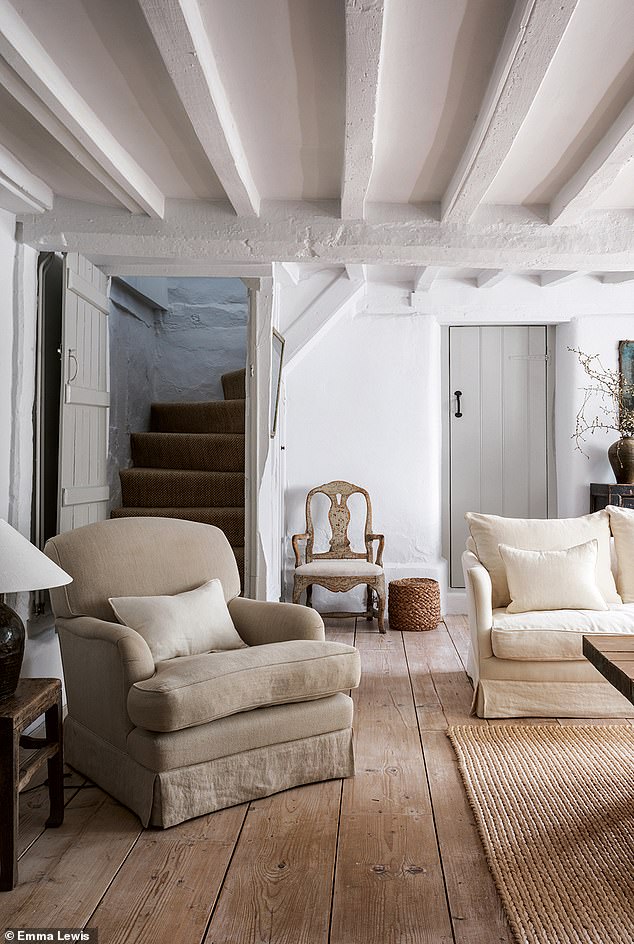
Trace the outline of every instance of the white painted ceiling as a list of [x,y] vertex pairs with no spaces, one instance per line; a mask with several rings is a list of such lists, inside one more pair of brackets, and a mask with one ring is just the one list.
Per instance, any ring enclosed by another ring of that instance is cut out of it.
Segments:
[[[0,0],[0,204],[24,217],[110,206],[161,220],[169,218],[168,207],[213,206],[239,218],[258,220],[249,245],[269,234],[268,219],[297,219],[296,249],[278,246],[278,261],[310,261],[300,220],[318,211],[331,219],[338,246],[350,246],[350,263],[370,262],[353,253],[359,223],[396,221],[398,239],[407,245],[409,220],[424,217],[451,233],[459,226],[467,243],[479,220],[513,220],[533,240],[535,228],[577,227],[566,232],[572,244],[585,226],[616,226],[626,250],[628,226],[634,230],[634,0],[334,0]],[[534,271],[557,266],[537,250],[525,260]],[[634,259],[621,251],[608,259],[612,269],[634,269]],[[478,272],[470,260],[455,256],[453,269]],[[593,272],[602,248],[591,241]],[[256,262],[274,253],[263,245]],[[497,264],[483,256],[482,270]],[[385,259],[386,275],[394,259]]]

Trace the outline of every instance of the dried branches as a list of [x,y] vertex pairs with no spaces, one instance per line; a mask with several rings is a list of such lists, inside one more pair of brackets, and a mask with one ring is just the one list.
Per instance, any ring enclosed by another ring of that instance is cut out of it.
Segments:
[[[572,437],[576,442],[576,448],[587,456],[581,445],[587,435],[592,434],[597,430],[616,430],[622,437],[634,435],[634,383],[627,380],[620,370],[609,370],[604,367],[598,355],[589,355],[576,348],[567,349],[577,355],[579,362],[590,379],[590,384],[582,388],[584,395],[582,403],[576,417],[575,431]],[[598,413],[588,419],[589,406],[596,400]]]

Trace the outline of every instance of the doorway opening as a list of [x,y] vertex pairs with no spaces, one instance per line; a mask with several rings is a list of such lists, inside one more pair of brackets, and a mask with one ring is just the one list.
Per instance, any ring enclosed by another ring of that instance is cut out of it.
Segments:
[[245,383],[249,310],[248,290],[242,280],[233,278],[169,277],[113,278],[110,295],[110,359],[111,397],[108,469],[111,514],[116,517],[158,515],[215,524],[225,532],[232,546],[243,580],[245,536]]

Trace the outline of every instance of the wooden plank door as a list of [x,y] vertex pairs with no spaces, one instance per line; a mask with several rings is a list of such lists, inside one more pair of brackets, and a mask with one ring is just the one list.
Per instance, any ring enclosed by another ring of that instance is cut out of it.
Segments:
[[109,493],[107,473],[109,386],[108,335],[108,278],[86,259],[75,253],[65,255],[62,330],[62,385],[60,431],[60,452],[58,514],[58,530],[63,532],[107,517]]
[[457,326],[449,329],[450,436],[450,585],[457,588],[464,586],[461,561],[467,535],[464,512],[471,511],[514,517],[548,517],[547,330],[545,326]]

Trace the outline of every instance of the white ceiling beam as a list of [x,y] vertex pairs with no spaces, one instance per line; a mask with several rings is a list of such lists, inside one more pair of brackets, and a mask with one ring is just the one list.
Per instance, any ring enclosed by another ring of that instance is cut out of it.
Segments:
[[488,269],[479,273],[476,279],[476,284],[478,288],[491,288],[498,284],[507,277],[509,273],[505,270],[499,269]]
[[578,221],[585,211],[592,208],[598,199],[612,184],[620,173],[634,158],[634,98],[626,106],[604,136],[578,170],[553,198],[550,208],[550,222],[564,225]]
[[470,139],[442,200],[442,220],[469,221],[483,199],[506,157],[529,110],[559,45],[579,0],[517,0]]
[[624,271],[622,272],[614,272],[604,273],[601,278],[601,282],[604,284],[617,284],[634,280],[634,271]]
[[549,287],[562,284],[580,277],[587,273],[584,271],[560,271],[555,270],[542,274],[540,277],[540,283],[541,287]]
[[78,163],[125,207],[132,213],[140,213],[139,204],[111,177],[64,125],[8,65],[4,60],[0,59],[0,83],[10,94],[68,153]]
[[366,199],[374,162],[377,108],[383,42],[384,0],[346,0],[345,8],[346,28],[346,106],[344,162],[341,203],[341,219],[364,219]]
[[346,274],[349,280],[354,281],[367,281],[367,267],[363,264],[347,264],[345,267]]
[[[53,192],[47,184],[33,173],[7,149],[0,143],[0,187],[7,191],[11,200],[16,201],[19,208],[13,212],[39,213],[52,208],[53,204]],[[5,205],[5,209],[14,209],[9,205]]]
[[[279,258],[324,267],[354,264],[485,269],[502,268],[517,272],[554,270],[561,271],[613,272],[633,270],[634,232],[630,214],[605,211],[570,227],[553,227],[517,210],[507,223],[498,213],[494,222],[475,220],[469,225],[457,226],[423,218],[412,220],[411,209],[403,205],[400,217],[393,213],[389,228],[381,222],[333,222],[338,207],[311,204],[267,203],[261,217],[237,220],[231,206],[207,201],[169,200],[164,222],[131,215],[122,210],[57,197],[52,210],[23,220],[23,241],[42,249],[76,251],[107,264],[110,257],[194,264],[268,264]],[[337,230],[337,238],[333,238],[333,225]]]
[[434,266],[424,266],[416,269],[414,280],[414,288],[415,292],[428,292],[440,273],[442,267]]
[[154,218],[161,218],[164,214],[164,195],[141,167],[115,138],[68,80],[64,74],[32,33],[8,0],[0,0],[0,55],[34,94],[62,124],[79,144],[88,151],[110,178],[131,198],[137,212],[143,212]]
[[237,214],[241,216],[258,216],[260,208],[260,197],[252,176],[247,158],[199,6],[198,0],[139,0],[139,4],[152,33],[166,67],[203,149]]
[[321,293],[308,306],[285,330],[284,366],[286,370],[297,365],[299,361],[325,332],[331,329],[348,308],[362,297],[365,291],[365,283],[357,281],[350,281],[346,275],[341,274]]

